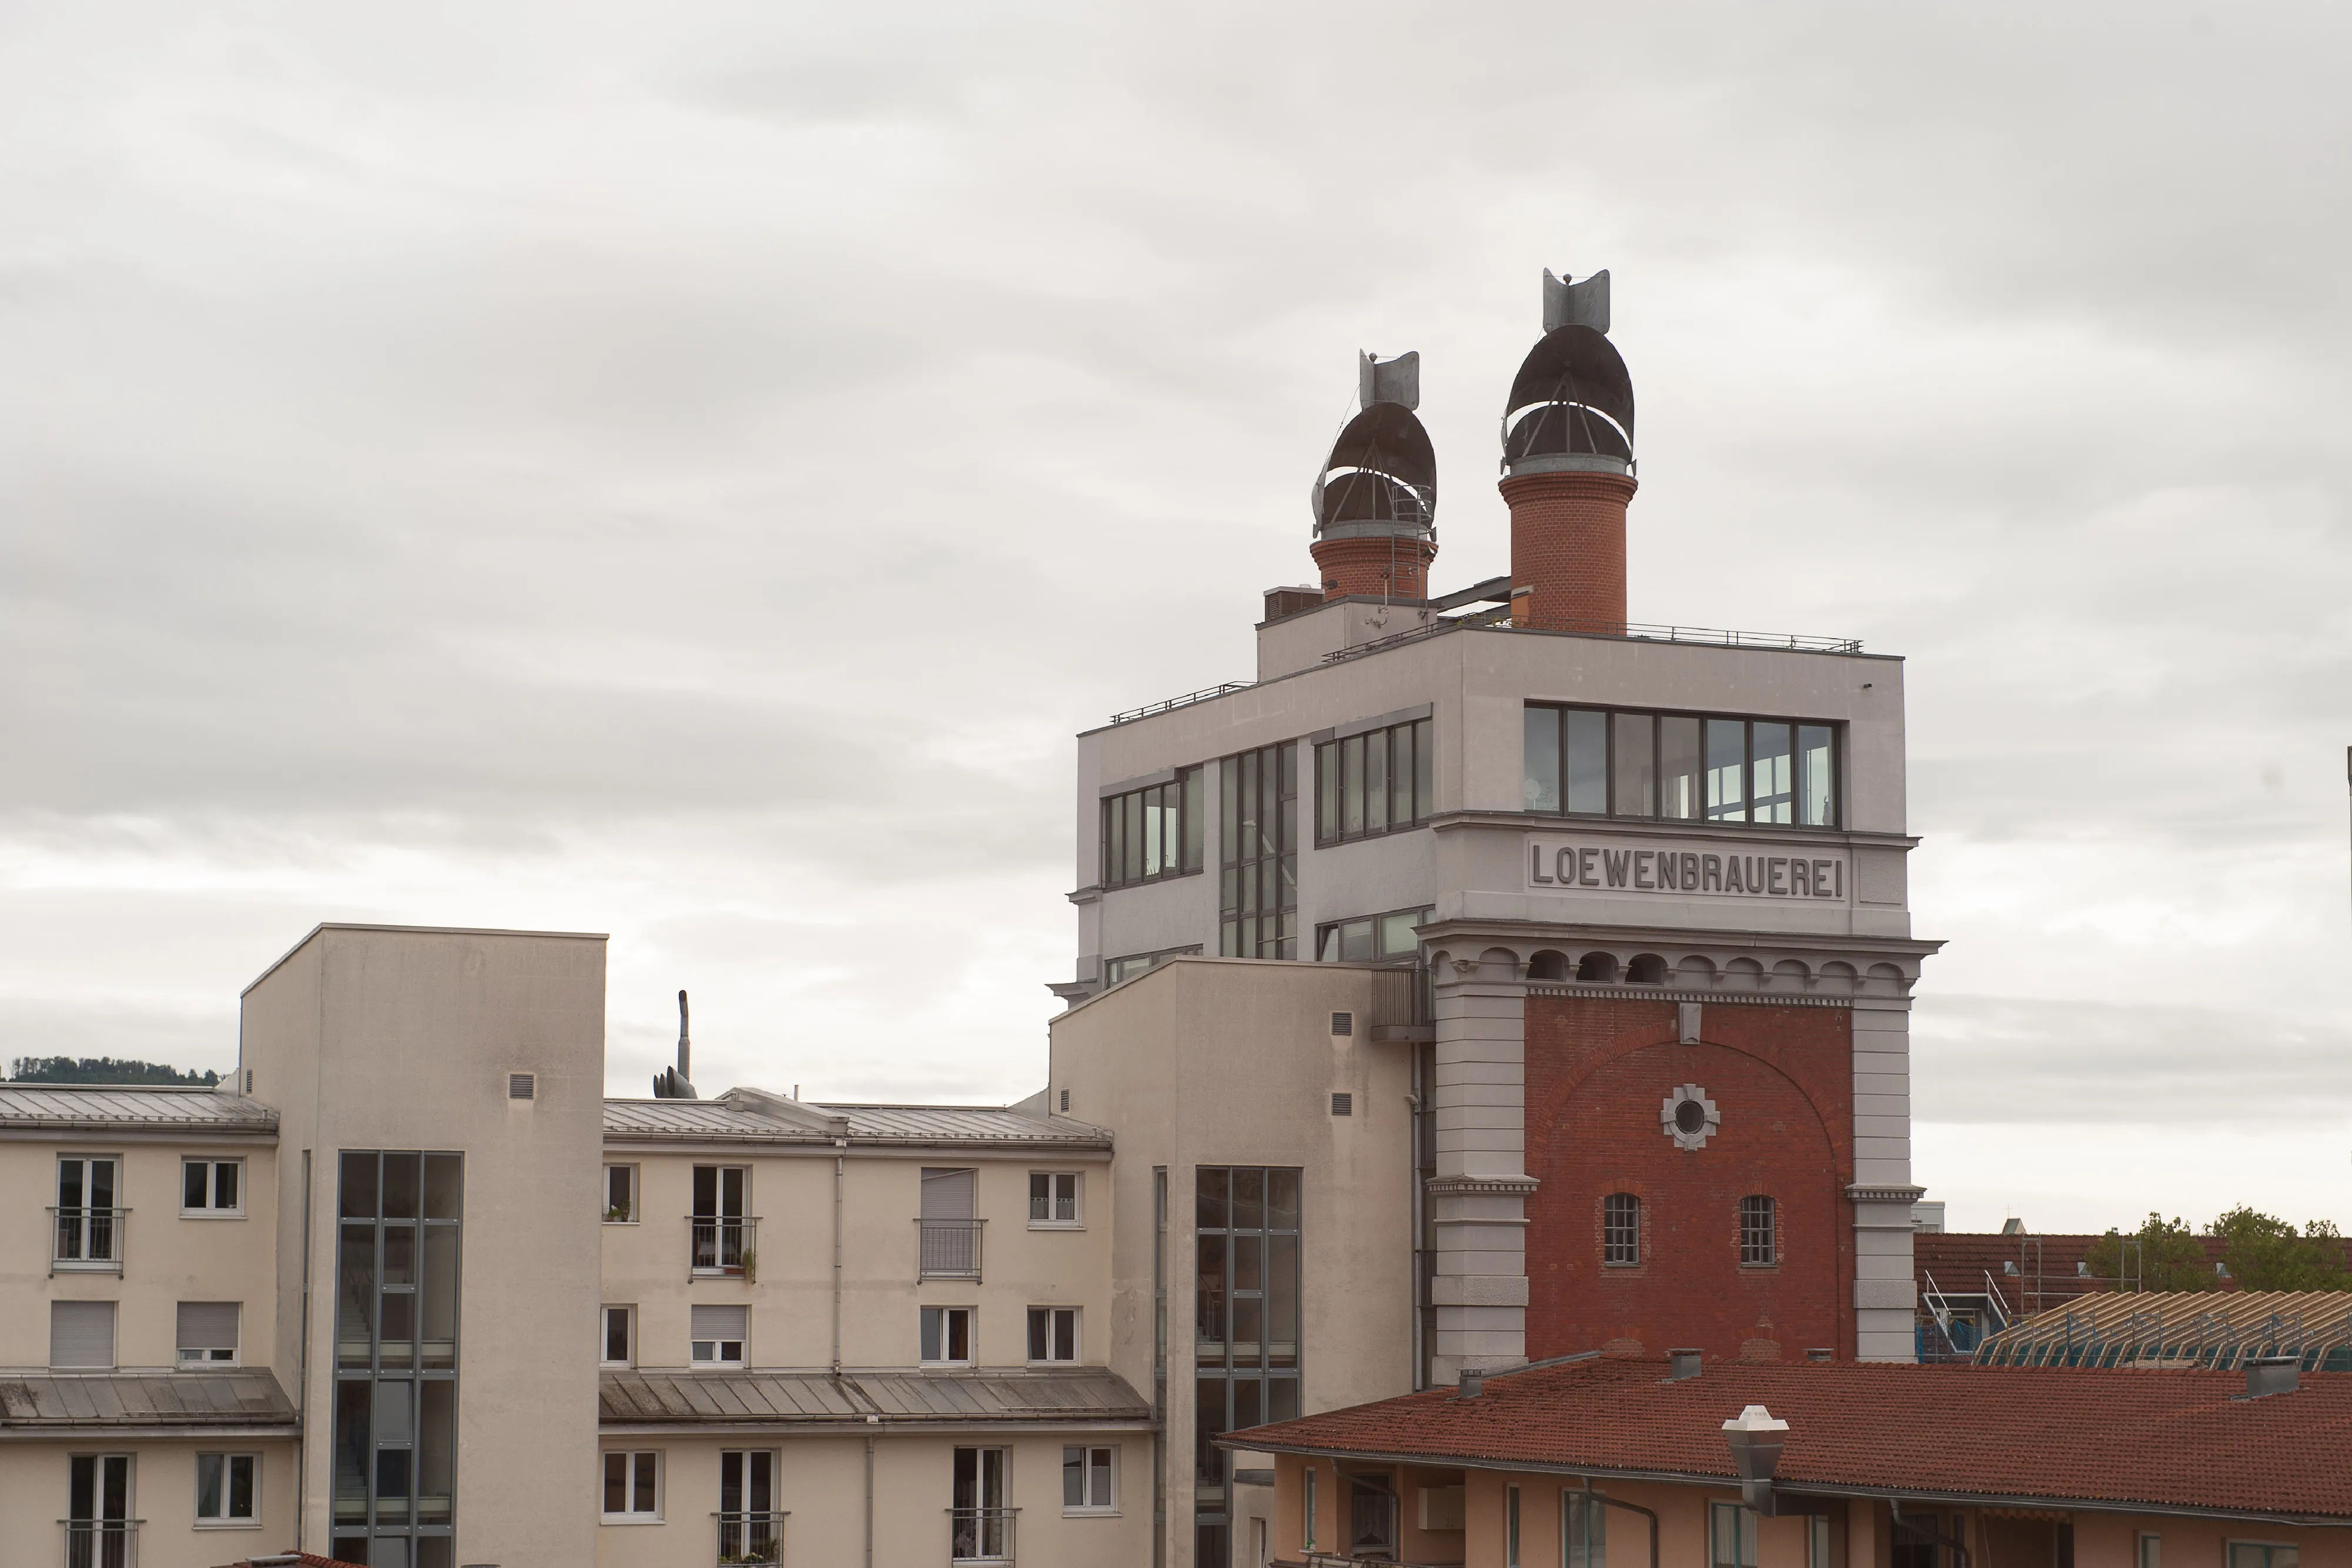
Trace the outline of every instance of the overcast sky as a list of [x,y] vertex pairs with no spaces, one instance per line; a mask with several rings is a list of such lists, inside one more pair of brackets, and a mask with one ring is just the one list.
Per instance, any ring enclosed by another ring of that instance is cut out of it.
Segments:
[[1927,969],[1915,1019],[1917,1176],[1964,1227],[2105,1228],[2158,1207],[2199,1222],[2237,1201],[2352,1225],[2352,1018],[2345,747],[2351,738],[2351,111],[2344,8],[2233,5],[1216,6],[173,4],[0,4],[0,1055],[111,1053],[227,1068],[239,988],[321,918],[609,931],[611,1088],[635,1094],[669,1052],[677,988],[695,992],[698,1078],[844,1097],[1008,1100],[1043,1082],[1046,983],[1071,969],[1070,736],[1117,709],[1249,673],[1260,590],[1308,576],[1307,485],[1351,395],[1356,350],[1417,350],[1441,470],[1439,590],[1507,570],[1495,416],[1538,321],[1539,269],[1613,271],[1615,330],[1643,403],[1631,569],[1635,619],[1847,635],[1908,659],[1915,927],[1950,945]]

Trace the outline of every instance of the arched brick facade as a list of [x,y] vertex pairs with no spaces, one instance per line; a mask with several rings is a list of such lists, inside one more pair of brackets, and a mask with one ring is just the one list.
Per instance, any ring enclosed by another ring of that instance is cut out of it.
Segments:
[[[1793,1360],[1818,1346],[1853,1355],[1853,1218],[1845,1191],[1853,1171],[1851,1016],[1845,1008],[1706,1005],[1698,1044],[1681,1044],[1675,1002],[1533,994],[1526,1005],[1527,1171],[1541,1184],[1528,1202],[1527,1354],[1535,1359],[1596,1349],[1703,1347],[1710,1355],[1775,1354]],[[1722,1118],[1702,1150],[1684,1151],[1660,1129],[1661,1102],[1683,1083],[1700,1085]],[[1642,1260],[1633,1268],[1602,1264],[1602,1204],[1610,1192],[1631,1192],[1642,1199]],[[1741,1197],[1768,1195],[1776,1200],[1779,1261],[1768,1268],[1742,1268],[1738,1240]]]

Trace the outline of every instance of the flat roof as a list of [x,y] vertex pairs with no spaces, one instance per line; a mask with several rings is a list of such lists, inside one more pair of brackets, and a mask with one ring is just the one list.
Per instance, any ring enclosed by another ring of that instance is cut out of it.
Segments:
[[362,931],[404,934],[541,938],[607,941],[610,936],[603,933],[530,930],[329,921],[319,923],[253,978],[240,992],[241,998],[320,934],[331,931]]

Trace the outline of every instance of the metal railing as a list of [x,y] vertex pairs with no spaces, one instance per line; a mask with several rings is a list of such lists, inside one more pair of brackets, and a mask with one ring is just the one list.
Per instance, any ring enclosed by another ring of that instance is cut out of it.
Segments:
[[717,1216],[688,1216],[691,1237],[690,1271],[694,1276],[754,1278],[756,1266],[755,1236],[757,1218]]
[[1370,1024],[1378,1039],[1381,1030],[1417,1030],[1433,1027],[1433,1017],[1427,967],[1417,965],[1387,967],[1373,973]]
[[950,1509],[950,1557],[953,1562],[1009,1563],[1014,1561],[1016,1517],[1020,1510],[1012,1508]]
[[783,1555],[783,1531],[788,1511],[714,1512],[717,1530],[717,1563],[720,1565],[745,1564],[781,1564]]
[[52,1267],[56,1269],[120,1271],[122,1260],[123,1220],[130,1211],[127,1207],[51,1207],[54,1218]]
[[1510,631],[1568,632],[1644,641],[1742,648],[1789,650],[1838,653],[1861,653],[1862,640],[1795,633],[1759,633],[1726,629],[1651,623],[1588,622],[1554,622],[1539,627],[1520,625],[1500,617],[1507,612],[1482,611],[1458,617],[1442,618],[1399,632],[1324,653],[1324,664],[1335,664],[1419,640],[1468,628]]
[[135,1568],[137,1558],[137,1531],[146,1521],[135,1520],[59,1520],[66,1534],[65,1568]]
[[1109,722],[1114,726],[1164,713],[1196,703],[1213,699],[1234,692],[1250,689],[1254,683],[1223,683],[1217,685],[1194,691],[1131,710],[1112,714]]
[[986,1220],[919,1218],[919,1279],[942,1278],[979,1281],[982,1273],[982,1229]]

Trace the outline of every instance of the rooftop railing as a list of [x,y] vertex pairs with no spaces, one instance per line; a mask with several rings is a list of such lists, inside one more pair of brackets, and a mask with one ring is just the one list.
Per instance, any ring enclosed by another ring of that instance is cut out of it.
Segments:
[[1738,648],[1787,650],[1832,653],[1859,653],[1863,647],[1862,640],[1795,633],[1763,633],[1716,628],[1652,623],[1579,622],[1553,623],[1539,628],[1510,622],[1506,610],[1486,610],[1458,617],[1444,618],[1379,639],[1325,653],[1324,664],[1335,664],[1465,628],[1516,632],[1551,632],[1643,641]]
[[1111,724],[1118,725],[1157,715],[1239,691],[1249,689],[1255,683],[1224,683],[1214,686],[1201,689],[1134,709],[1114,714],[1109,720]]

